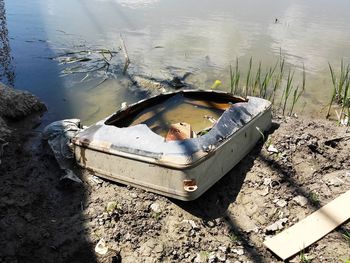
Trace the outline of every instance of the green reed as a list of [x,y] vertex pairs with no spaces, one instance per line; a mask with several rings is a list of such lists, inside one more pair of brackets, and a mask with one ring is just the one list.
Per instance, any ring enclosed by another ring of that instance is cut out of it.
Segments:
[[230,83],[231,93],[233,94],[237,94],[239,85],[240,78],[240,74],[238,62],[238,57],[236,60],[236,64],[235,69],[233,72],[231,64],[230,66]]
[[230,92],[233,94],[243,96],[256,96],[270,100],[276,107],[276,97],[279,96],[280,102],[278,106],[282,109],[283,114],[287,113],[287,108],[290,104],[289,114],[293,113],[295,106],[304,92],[306,85],[306,80],[305,69],[303,66],[302,84],[295,86],[294,83],[294,71],[290,67],[286,80],[285,75],[286,66],[284,57],[281,55],[274,65],[263,70],[263,66],[261,60],[254,69],[253,58],[251,57],[249,61],[247,72],[245,79],[245,86],[242,88],[240,81],[241,71],[239,68],[239,63],[237,58],[235,68],[230,65]]
[[293,98],[291,107],[290,111],[290,115],[292,115],[295,105],[298,101],[301,95],[304,93],[306,84],[306,79],[305,66],[303,65],[302,83],[302,86],[300,90],[299,89],[299,84],[297,87],[294,91],[293,94]]
[[330,63],[328,63],[331,76],[332,83],[333,85],[333,89],[331,99],[329,103],[326,117],[329,118],[332,106],[334,104],[341,106],[340,114],[337,113],[340,123],[342,120],[349,125],[350,103],[350,64],[345,65],[343,59],[341,61],[339,74],[337,76],[333,68]]
[[285,114],[285,110],[287,105],[287,102],[293,88],[293,84],[294,72],[291,72],[290,68],[289,71],[286,85],[281,98],[281,101],[283,101],[283,105],[282,112],[283,116]]
[[245,94],[245,96],[248,96],[250,83],[250,78],[252,67],[252,58],[251,56],[249,63],[248,71],[246,79]]

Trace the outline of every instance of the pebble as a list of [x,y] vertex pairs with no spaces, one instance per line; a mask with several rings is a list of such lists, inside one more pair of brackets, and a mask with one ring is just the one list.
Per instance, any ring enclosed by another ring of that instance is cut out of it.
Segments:
[[282,208],[286,206],[287,205],[287,201],[286,201],[282,199],[281,199],[277,201],[276,204],[278,206]]
[[114,201],[110,201],[112,202],[108,202],[106,207],[106,211],[109,213],[113,213],[114,211],[117,207],[117,203]]
[[268,195],[269,191],[269,187],[267,185],[263,190],[259,191],[259,193],[261,196],[265,196]]
[[215,262],[216,260],[216,256],[215,252],[211,252],[208,257],[208,262],[211,263]]
[[208,259],[206,254],[202,252],[201,253],[197,253],[195,258],[193,262],[198,263],[202,263],[207,262],[207,258]]
[[25,214],[24,217],[26,221],[31,222],[33,219],[34,221],[34,218],[32,214],[28,212],[28,213]]
[[264,180],[263,184],[266,185],[270,185],[272,181],[272,179],[270,178],[264,178]]
[[224,252],[220,251],[218,253],[217,251],[216,257],[219,261],[224,262],[226,261],[226,256]]
[[220,246],[219,245],[218,250],[224,252],[222,253],[227,253],[227,247],[225,246]]
[[137,198],[139,196],[137,194],[132,192],[131,194],[130,192],[130,196],[133,198]]
[[241,248],[236,248],[238,249],[233,249],[232,252],[238,255],[243,255],[244,254],[244,250]]
[[270,144],[267,150],[268,152],[275,153],[279,153],[278,149],[274,146],[275,145]]
[[199,230],[199,228],[196,223],[192,220],[183,220],[183,222],[189,223],[191,226],[193,230]]
[[283,218],[279,220],[269,226],[265,228],[265,232],[274,232],[278,230],[282,230],[283,229],[285,224],[288,222],[288,218]]
[[212,221],[207,221],[206,223],[210,228],[211,226],[211,228],[215,226],[215,223]]
[[157,203],[152,203],[150,206],[151,210],[156,213],[159,214],[157,213],[161,213],[161,209],[159,204]]
[[297,196],[295,196],[292,200],[298,204],[299,205],[303,207],[307,207],[306,206],[308,202],[308,199],[306,197],[299,195]]

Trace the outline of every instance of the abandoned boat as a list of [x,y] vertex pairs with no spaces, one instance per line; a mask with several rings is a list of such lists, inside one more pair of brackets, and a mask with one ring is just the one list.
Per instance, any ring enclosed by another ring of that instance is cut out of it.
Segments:
[[244,99],[222,91],[204,90],[184,90],[155,96],[125,107],[103,120],[77,133],[72,140],[75,157],[79,165],[90,170],[97,175],[121,183],[138,187],[173,198],[187,201],[196,199],[233,168],[255,145],[261,137],[261,133],[268,130],[271,124],[271,102],[260,98],[250,97]]

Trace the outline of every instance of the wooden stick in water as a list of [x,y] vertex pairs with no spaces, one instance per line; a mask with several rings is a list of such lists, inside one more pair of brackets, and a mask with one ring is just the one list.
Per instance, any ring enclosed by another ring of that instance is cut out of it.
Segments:
[[127,70],[130,63],[130,61],[127,51],[124,41],[122,37],[122,35],[120,35],[121,48],[124,54],[125,59],[125,63],[123,71],[123,74],[125,74]]

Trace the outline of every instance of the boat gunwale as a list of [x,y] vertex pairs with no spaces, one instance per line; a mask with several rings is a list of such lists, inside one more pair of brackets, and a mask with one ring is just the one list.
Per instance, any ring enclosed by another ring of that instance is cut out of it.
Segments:
[[[216,90],[210,90],[192,89],[189,90],[183,90],[168,92],[156,95],[149,98],[146,98],[132,104],[128,105],[128,107],[124,109],[120,109],[110,116],[103,120],[103,125],[115,126],[119,128],[126,128],[131,126],[116,126],[115,123],[120,121],[145,109],[145,108],[154,106],[172,97],[182,93],[186,96],[186,94],[190,94],[194,96],[202,97],[203,95],[203,100],[210,101],[209,94],[214,94],[218,96],[223,96],[223,98],[216,98],[219,99],[225,99],[224,96],[229,100],[230,97],[235,103],[244,102],[248,102],[249,99],[234,95],[224,91]],[[209,98],[205,99],[206,95]]]
[[[254,121],[256,119],[267,113],[271,112],[272,104],[271,104],[259,113],[252,118],[247,124],[235,131],[223,140],[212,150],[207,152],[202,156],[194,161],[186,164],[173,163],[169,162],[167,163],[160,161],[160,159],[145,156],[121,151],[114,149],[108,148],[110,149],[102,148],[96,147],[96,145],[90,144],[85,144],[74,138],[72,140],[73,144],[81,148],[90,149],[106,154],[119,156],[121,157],[143,162],[152,165],[156,165],[177,170],[184,170],[191,169],[197,166],[211,156],[214,155],[217,150],[222,147],[234,136],[246,130],[247,125]],[[191,140],[190,138],[185,140]]]

